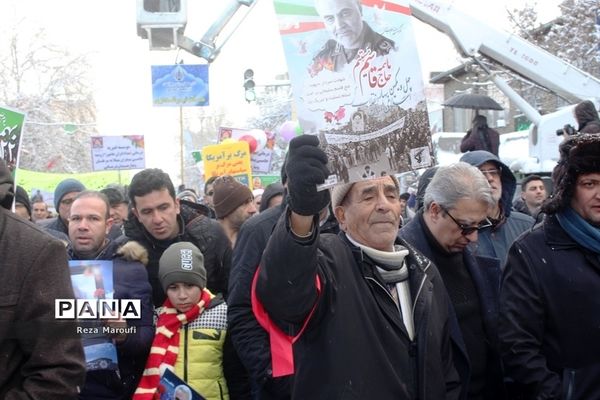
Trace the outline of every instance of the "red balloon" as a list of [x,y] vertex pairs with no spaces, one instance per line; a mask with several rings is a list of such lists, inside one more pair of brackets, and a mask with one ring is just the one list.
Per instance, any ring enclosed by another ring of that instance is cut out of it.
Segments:
[[240,137],[237,140],[247,142],[249,145],[250,153],[254,153],[256,151],[258,144],[257,140],[252,136],[250,135],[244,135]]

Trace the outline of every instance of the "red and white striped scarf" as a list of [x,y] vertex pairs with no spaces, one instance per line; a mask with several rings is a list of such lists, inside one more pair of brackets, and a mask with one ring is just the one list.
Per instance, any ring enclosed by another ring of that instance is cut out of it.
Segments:
[[153,400],[159,394],[157,390],[159,385],[160,379],[165,368],[173,369],[176,362],[178,353],[180,336],[180,328],[184,325],[196,319],[210,303],[212,295],[208,290],[204,289],[201,296],[200,302],[185,313],[179,313],[167,297],[158,317],[156,332],[142,377],[134,394],[133,400]]

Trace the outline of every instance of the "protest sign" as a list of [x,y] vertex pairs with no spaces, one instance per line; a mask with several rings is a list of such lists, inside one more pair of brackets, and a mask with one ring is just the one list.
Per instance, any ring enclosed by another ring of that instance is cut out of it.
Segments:
[[207,146],[203,147],[202,152],[202,156],[204,164],[205,178],[207,179],[213,176],[230,175],[251,188],[252,176],[252,171],[250,161],[250,153],[248,143],[244,142],[233,142]]
[[91,149],[92,153],[92,169],[95,171],[116,170],[145,169],[145,156],[144,139],[143,135],[130,135],[128,136],[93,136]]
[[152,66],[151,72],[152,78],[152,84],[153,106],[169,106],[173,107],[192,106],[209,106],[209,100],[208,65],[193,65],[177,64],[175,65],[166,65]]
[[76,299],[89,301],[88,306],[81,307],[75,316],[78,320],[79,329],[81,334],[87,370],[96,370],[101,369],[118,370],[118,363],[116,346],[104,331],[104,325],[94,310],[94,306],[99,300],[112,299],[114,294],[113,279],[113,261],[89,260],[70,260],[69,264],[73,289]]
[[17,110],[4,107],[0,107],[0,158],[4,160],[9,169],[13,174],[13,178],[18,164],[19,149],[22,136],[23,127],[25,118],[25,114],[18,111]]
[[[329,159],[329,165],[337,181],[350,182],[362,179],[364,175],[380,176],[432,165],[431,141],[424,89],[410,15],[408,1],[361,1],[360,5],[353,2],[340,15],[339,10],[324,9],[334,7],[338,3],[316,2],[312,0],[274,0],[295,100],[298,120],[305,134],[317,135]],[[339,18],[344,18],[344,30],[336,29]]]
[[158,391],[160,400],[205,400],[205,398],[198,393],[169,369],[166,369],[160,380]]
[[217,140],[220,143],[229,139],[236,140],[243,140],[244,137],[251,136],[261,136],[265,141],[259,145],[256,151],[251,153],[251,164],[253,174],[279,174],[285,158],[285,149],[288,142],[277,144],[275,138],[275,132],[262,131],[262,135],[257,135],[256,130],[259,134],[261,130],[244,129],[227,127],[220,127]]

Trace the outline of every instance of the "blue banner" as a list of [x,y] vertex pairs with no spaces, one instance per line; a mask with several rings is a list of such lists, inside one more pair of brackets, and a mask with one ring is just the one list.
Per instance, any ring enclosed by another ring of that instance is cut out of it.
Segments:
[[209,106],[208,65],[189,65],[178,64],[174,65],[151,66],[153,106],[181,107],[190,106]]

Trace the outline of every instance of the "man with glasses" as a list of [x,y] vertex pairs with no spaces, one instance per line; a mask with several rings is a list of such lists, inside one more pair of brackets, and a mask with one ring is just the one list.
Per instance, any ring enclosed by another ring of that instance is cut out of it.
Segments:
[[477,241],[479,233],[490,226],[491,222],[487,217],[489,211],[495,204],[491,189],[486,179],[478,169],[465,163],[457,163],[438,168],[425,190],[423,207],[411,221],[399,231],[399,237],[412,245],[435,263],[445,284],[456,319],[451,320],[451,337],[455,350],[454,361],[463,383],[462,399],[503,399],[502,376],[497,345],[497,331],[496,327],[500,276],[498,260],[473,256],[468,245]]
[[516,188],[516,180],[510,169],[493,154],[482,150],[468,152],[462,156],[460,160],[478,168],[485,176],[492,190],[492,195],[494,199],[494,205],[490,210],[488,216],[492,224],[489,228],[481,231],[476,249],[472,249],[475,254],[498,259],[502,269],[505,264],[509,248],[517,237],[525,231],[533,227],[535,221],[532,217],[512,209],[512,203]]
[[68,222],[71,206],[77,194],[85,190],[85,186],[79,181],[73,178],[69,178],[62,181],[56,186],[54,194],[54,203],[58,216],[53,220],[44,226],[46,230],[58,231],[68,235]]

